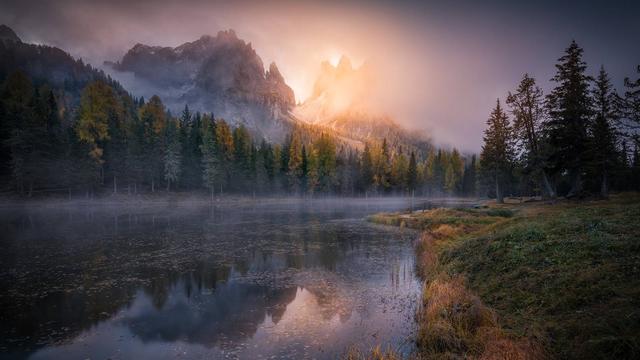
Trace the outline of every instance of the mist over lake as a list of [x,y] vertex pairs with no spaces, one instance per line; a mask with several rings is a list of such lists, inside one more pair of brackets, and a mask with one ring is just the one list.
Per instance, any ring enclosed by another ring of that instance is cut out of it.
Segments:
[[407,340],[415,328],[413,320],[421,285],[415,273],[413,243],[417,235],[416,231],[376,225],[366,222],[365,217],[373,213],[408,209],[412,203],[406,199],[382,200],[288,200],[278,203],[258,202],[243,204],[144,204],[140,206],[80,205],[2,208],[2,223],[0,283],[5,292],[1,295],[2,358],[132,358],[139,357],[170,358],[231,357],[252,358],[258,350],[259,356],[332,358],[342,354],[348,346],[356,344],[364,349],[381,343],[407,353],[415,346]]

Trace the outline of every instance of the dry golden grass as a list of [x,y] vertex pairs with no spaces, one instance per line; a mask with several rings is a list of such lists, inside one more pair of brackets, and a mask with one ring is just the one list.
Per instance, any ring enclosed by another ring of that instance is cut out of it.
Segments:
[[455,227],[451,225],[447,224],[441,224],[436,227],[431,233],[437,237],[444,238],[448,238],[460,235],[462,231],[461,226],[457,226]]
[[382,350],[379,345],[369,351],[365,352],[361,350],[356,347],[352,347],[348,349],[346,353],[343,357],[344,360],[399,360],[403,357],[395,351],[391,350],[392,349]]
[[481,359],[511,359],[516,360],[541,359],[545,358],[542,348],[535,342],[528,339],[516,339],[508,335],[501,329],[495,312],[484,304],[478,297],[467,289],[464,279],[460,276],[450,277],[441,275],[428,282],[425,288],[423,296],[423,305],[418,314],[419,331],[417,341],[422,356],[428,358],[438,358],[459,357]]
[[436,238],[429,233],[423,232],[416,246],[416,254],[419,267],[420,275],[425,278],[437,272],[438,262],[436,243]]
[[538,341],[525,338],[519,339],[510,335],[500,327],[496,313],[468,289],[465,278],[459,275],[450,276],[440,262],[438,254],[447,247],[465,237],[480,233],[488,233],[510,221],[513,215],[513,210],[492,207],[484,210],[458,209],[437,209],[409,214],[378,214],[371,218],[372,221],[390,225],[405,226],[424,230],[416,246],[416,250],[420,272],[425,281],[422,303],[417,315],[419,329],[417,337],[418,358],[435,359],[465,358],[470,359],[545,359],[543,348]]
[[480,327],[496,327],[496,318],[494,313],[483,305],[478,298],[469,293],[466,289],[461,277],[449,279],[437,278],[431,281],[426,285],[423,296],[423,305],[418,314],[419,330],[417,341],[421,349],[428,354],[436,354],[450,352],[463,354],[471,352],[477,354],[476,333]]

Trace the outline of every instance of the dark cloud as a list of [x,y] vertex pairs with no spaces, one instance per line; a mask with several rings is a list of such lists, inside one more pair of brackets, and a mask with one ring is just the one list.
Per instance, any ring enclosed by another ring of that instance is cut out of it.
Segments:
[[152,0],[136,1],[113,0],[96,2],[75,0],[45,1],[4,0],[0,5],[0,22],[9,25],[26,41],[56,45],[99,66],[103,60],[115,60],[137,42],[174,46],[226,28],[234,28],[241,37],[252,43],[265,62],[276,61],[286,79],[293,87],[299,101],[309,92],[320,60],[344,52],[357,63],[369,59],[378,64],[383,88],[379,98],[387,110],[405,125],[432,131],[436,140],[471,150],[479,150],[484,122],[496,97],[502,97],[515,86],[523,73],[530,72],[546,89],[554,70],[554,64],[572,38],[585,48],[585,57],[593,74],[602,63],[611,74],[617,86],[621,86],[623,77],[633,75],[635,66],[640,63],[640,49],[637,45],[640,34],[640,1],[540,1],[530,2],[508,1],[382,1],[330,2],[278,1],[237,1],[233,2]]

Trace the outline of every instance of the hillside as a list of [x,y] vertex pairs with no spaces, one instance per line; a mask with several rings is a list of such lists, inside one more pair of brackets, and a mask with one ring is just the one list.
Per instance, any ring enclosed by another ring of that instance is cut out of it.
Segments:
[[76,59],[62,49],[50,46],[25,43],[18,37],[12,29],[4,25],[0,25],[0,82],[4,81],[8,76],[17,71],[21,71],[27,75],[33,80],[34,84],[39,86],[45,84],[65,93],[56,94],[62,108],[70,108],[78,102],[82,89],[89,83],[95,80],[103,80],[113,86],[118,92],[125,93],[124,88],[103,72],[85,63],[80,59]]

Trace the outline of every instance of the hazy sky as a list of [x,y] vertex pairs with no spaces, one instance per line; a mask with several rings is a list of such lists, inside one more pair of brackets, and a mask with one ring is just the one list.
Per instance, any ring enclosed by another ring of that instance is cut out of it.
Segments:
[[294,90],[298,101],[303,101],[309,94],[321,61],[329,59],[335,62],[342,54],[349,56],[356,65],[368,60],[377,68],[378,98],[383,109],[405,126],[428,131],[436,142],[474,151],[479,150],[486,119],[497,97],[504,98],[507,91],[514,88],[525,71],[531,73],[546,90],[554,71],[554,63],[573,38],[584,48],[590,72],[595,73],[601,64],[609,71],[616,85],[621,86],[624,76],[634,76],[635,66],[640,63],[640,1],[438,1],[399,2],[395,1],[236,1],[232,2],[159,0],[155,1],[110,0],[98,1],[64,0],[50,1],[4,0],[0,3],[0,23],[9,24],[24,41],[58,46],[96,65],[106,60],[118,60],[134,43],[173,46],[232,27],[242,39],[252,43],[267,67],[272,60],[277,63],[286,80]]

